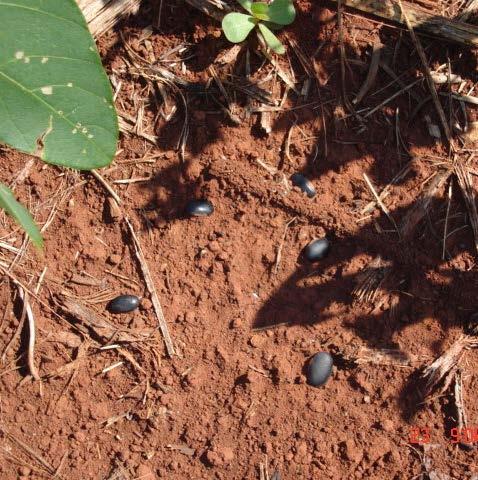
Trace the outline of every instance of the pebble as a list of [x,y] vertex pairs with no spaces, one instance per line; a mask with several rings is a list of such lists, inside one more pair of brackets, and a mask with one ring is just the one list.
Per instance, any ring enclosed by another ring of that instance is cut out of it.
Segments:
[[209,216],[214,212],[214,208],[212,204],[207,200],[192,200],[187,203],[185,210],[187,216],[192,217],[196,217]]
[[302,191],[302,192],[306,193],[309,198],[313,198],[316,194],[316,191],[313,185],[306,177],[301,174],[297,173],[296,173],[291,176],[291,181],[293,185],[299,187]]
[[343,453],[346,459],[354,463],[360,463],[363,457],[363,449],[356,445],[354,441],[350,439],[343,442],[342,441]]
[[266,340],[262,335],[256,334],[251,337],[249,341],[250,345],[255,348],[261,348],[264,344]]
[[331,22],[335,19],[336,13],[331,10],[327,8],[319,8],[315,15],[316,20],[320,23],[322,24],[326,24]]
[[215,241],[211,241],[208,246],[209,250],[214,253],[216,253],[220,251],[221,250],[221,246],[220,246],[219,242]]
[[147,298],[144,298],[141,302],[141,307],[143,310],[147,310],[151,309],[153,305],[151,300]]
[[324,237],[320,239],[316,239],[311,242],[304,248],[303,253],[305,258],[310,262],[315,262],[324,259],[327,255],[330,249],[330,243],[328,239]]
[[219,446],[211,449],[206,452],[206,458],[208,462],[211,466],[217,467],[221,467],[230,463],[234,460],[235,456],[232,448]]
[[112,313],[127,313],[137,309],[140,303],[140,299],[134,295],[120,295],[109,302],[108,306],[108,310]]
[[332,373],[333,361],[332,357],[329,353],[325,352],[319,352],[312,358],[309,364],[307,375],[307,380],[310,385],[315,386],[321,386],[325,384]]
[[112,265],[118,265],[120,262],[121,264],[122,257],[120,254],[111,254],[108,258],[108,262]]
[[230,328],[237,329],[241,327],[243,322],[241,318],[237,318],[233,320],[230,325]]
[[145,480],[154,480],[156,477],[154,473],[151,468],[148,465],[142,464],[138,466],[136,473],[137,477],[142,479]]
[[381,427],[383,431],[387,432],[391,432],[395,431],[395,426],[392,420],[388,419],[384,419],[380,424]]

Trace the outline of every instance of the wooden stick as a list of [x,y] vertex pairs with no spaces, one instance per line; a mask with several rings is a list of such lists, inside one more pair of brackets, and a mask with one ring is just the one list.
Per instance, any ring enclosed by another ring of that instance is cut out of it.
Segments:
[[[414,3],[403,1],[402,3],[407,13],[408,19],[413,28],[428,34],[439,37],[450,42],[464,45],[474,47],[478,46],[478,27],[461,22],[452,20],[420,7]],[[401,10],[398,4],[393,0],[342,0],[343,5],[401,25],[405,25]],[[338,0],[330,0],[336,4]]]
[[164,315],[156,290],[150,271],[145,258],[138,238],[129,219],[126,215],[124,218],[132,237],[137,258],[140,264],[147,287],[150,293],[153,305],[163,337],[168,355],[171,357],[175,355],[175,350]]
[[187,3],[201,11],[209,16],[214,18],[219,21],[228,13],[233,10],[232,5],[233,1],[213,0],[186,0]]
[[380,61],[381,53],[383,46],[380,42],[375,42],[373,45],[373,50],[369,70],[367,76],[358,93],[352,102],[354,105],[360,103],[362,99],[363,99],[375,82],[378,71]]
[[116,202],[118,206],[122,203],[121,199],[118,195],[100,173],[96,170],[92,170],[91,173],[104,187]]
[[388,218],[394,227],[399,237],[400,237],[400,231],[394,219],[378,194],[375,189],[372,183],[366,173],[363,173],[363,176],[366,183],[375,198],[375,200],[385,214]]
[[28,295],[24,291],[20,285],[17,285],[20,298],[21,298],[24,304],[29,327],[29,331],[28,348],[27,357],[28,365],[30,373],[35,380],[40,380],[40,376],[35,365],[34,358],[35,334],[36,330],[34,317],[32,309],[28,299]]
[[77,0],[78,5],[84,15],[91,33],[95,37],[99,37],[117,23],[121,18],[131,14],[137,14],[142,0]]
[[457,163],[454,168],[465,202],[474,236],[475,247],[478,253],[478,212],[476,204],[476,194],[471,176],[468,170],[461,163]]

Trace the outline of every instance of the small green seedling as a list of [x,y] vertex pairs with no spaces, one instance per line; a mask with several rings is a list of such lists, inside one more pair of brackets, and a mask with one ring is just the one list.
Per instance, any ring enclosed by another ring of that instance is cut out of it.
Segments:
[[277,30],[286,25],[290,24],[294,21],[296,14],[292,0],[274,0],[270,3],[260,2],[253,2],[250,0],[237,0],[241,5],[250,15],[236,12],[227,14],[222,21],[222,27],[226,37],[230,41],[234,43],[239,43],[245,40],[253,28],[257,26],[265,41],[270,48],[275,52],[279,54],[285,54],[285,49],[281,42],[274,34],[271,30]]

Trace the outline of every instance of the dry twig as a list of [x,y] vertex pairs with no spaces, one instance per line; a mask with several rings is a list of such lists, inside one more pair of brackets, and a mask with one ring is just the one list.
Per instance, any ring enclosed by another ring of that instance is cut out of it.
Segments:
[[408,239],[411,235],[418,224],[425,216],[432,200],[439,189],[447,180],[451,174],[451,170],[440,170],[434,177],[430,184],[413,206],[407,213],[403,219],[400,228],[402,239]]
[[276,258],[276,260],[274,268],[274,274],[278,275],[277,274],[282,255],[282,251],[288,229],[297,218],[298,217],[293,217],[285,226],[281,241],[277,251]]
[[454,343],[439,357],[430,365],[425,368],[421,376],[425,381],[423,395],[424,400],[437,390],[439,395],[447,390],[453,379],[460,361],[465,353],[468,349],[478,347],[478,339],[467,335],[463,335]]
[[377,193],[373,185],[368,177],[364,172],[363,176],[367,185],[375,198],[375,199],[377,203],[390,221],[394,227],[399,237],[400,237],[400,231],[394,219],[391,215],[388,209],[384,204],[382,200],[378,194]]
[[373,48],[370,65],[367,76],[356,97],[352,102],[353,104],[357,104],[361,102],[361,101],[369,91],[374,84],[377,76],[380,59],[383,46],[380,42],[376,42],[373,44]]
[[141,0],[76,0],[88,24],[90,31],[94,37],[98,37],[111,28],[119,19],[128,15],[137,13],[140,6]]
[[437,93],[434,81],[430,71],[424,50],[415,32],[407,14],[407,12],[404,8],[401,0],[397,0],[400,7],[412,40],[419,56],[423,67],[423,72],[427,81],[432,97],[432,99],[440,119],[447,140],[452,148],[452,138],[448,123]]
[[365,347],[361,347],[355,358],[353,358],[354,363],[359,364],[371,363],[376,364],[385,365],[408,366],[412,366],[418,359],[413,355],[398,349],[370,349]]
[[35,322],[33,312],[30,304],[28,299],[28,295],[24,292],[22,287],[19,285],[17,285],[20,298],[22,299],[26,313],[28,321],[29,329],[29,334],[28,347],[27,358],[29,370],[32,376],[36,380],[40,380],[40,377],[36,368],[34,360],[35,333]]
[[475,243],[475,247],[478,253],[478,214],[476,204],[476,196],[471,176],[467,168],[457,161],[454,167],[455,172],[457,176],[458,182],[462,192],[465,202],[470,219],[474,236]]
[[379,256],[371,262],[369,266],[357,277],[357,284],[352,293],[352,294],[358,301],[371,302],[375,299],[382,286],[392,271],[392,263],[390,262],[383,261],[381,257]]
[[133,240],[135,252],[141,267],[144,278],[149,292],[151,296],[151,299],[163,337],[168,355],[171,357],[175,355],[175,350],[163,312],[156,290],[150,271],[142,250],[140,242],[129,219],[125,215],[125,220]]
[[[454,398],[457,416],[457,429],[460,433],[460,437],[462,437],[461,433],[467,431],[468,424],[464,401],[463,392],[462,375],[460,370],[457,370],[455,374],[454,383]],[[469,450],[474,448],[470,443],[474,440],[469,438],[469,443],[466,443],[460,440],[460,445],[464,448]]]

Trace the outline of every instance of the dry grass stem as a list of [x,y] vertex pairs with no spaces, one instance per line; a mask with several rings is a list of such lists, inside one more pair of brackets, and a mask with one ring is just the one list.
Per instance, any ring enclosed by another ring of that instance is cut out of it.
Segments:
[[[410,171],[412,167],[412,161],[404,166],[393,178],[390,183],[385,186],[378,196],[382,201],[391,193],[390,191],[393,185],[395,185],[405,177]],[[369,213],[374,209],[377,204],[376,200],[373,200],[366,205],[360,212],[362,216],[363,215]]]
[[478,347],[478,338],[463,335],[454,343],[439,357],[430,365],[425,368],[421,376],[425,382],[423,394],[425,401],[435,390],[439,395],[446,391],[453,380],[456,370],[463,356],[468,349]]
[[287,234],[288,229],[297,218],[298,217],[294,217],[290,220],[289,220],[285,226],[281,241],[277,250],[276,259],[274,267],[274,274],[277,275],[282,255],[282,251]]
[[111,186],[99,172],[95,170],[90,171],[94,177],[99,181],[108,192],[118,205],[121,205],[122,202],[121,199]]
[[47,472],[51,475],[55,475],[55,469],[38,453],[28,445],[3,428],[4,427],[0,427],[0,430],[4,433],[6,437],[12,441],[25,451],[29,456],[45,468]]
[[478,0],[468,0],[467,4],[466,5],[456,19],[463,22],[467,22],[470,16],[475,14],[478,10]]
[[429,207],[436,193],[448,179],[453,172],[450,170],[442,170],[437,172],[428,186],[405,216],[402,221],[400,229],[402,238],[407,240],[411,236],[415,228],[426,215]]
[[28,299],[28,295],[25,293],[20,285],[17,285],[20,298],[21,298],[24,304],[24,308],[26,312],[26,316],[28,320],[29,331],[28,346],[27,356],[28,366],[30,373],[35,380],[40,380],[40,377],[36,368],[34,358],[35,336],[36,330],[35,325],[35,321],[32,309]]
[[190,457],[194,456],[196,450],[185,445],[178,445],[170,444],[165,446],[167,449],[172,450],[178,451],[183,454]]
[[375,199],[377,203],[390,221],[394,227],[399,237],[400,237],[400,231],[395,221],[391,215],[388,209],[384,204],[380,197],[376,191],[372,183],[368,177],[364,172],[363,176],[366,183],[375,198]]
[[23,303],[23,307],[18,326],[16,331],[12,338],[10,340],[5,347],[3,352],[2,353],[1,361],[4,363],[6,359],[7,354],[11,347],[16,341],[20,336],[23,329],[24,324],[26,317],[26,305],[27,304]]
[[156,290],[150,271],[142,250],[140,242],[129,219],[124,217],[132,238],[136,255],[140,264],[147,288],[151,296],[151,298],[158,322],[165,344],[168,355],[171,357],[175,355],[175,349],[170,334],[169,330]]
[[346,86],[346,58],[344,41],[343,24],[343,15],[342,0],[337,0],[337,20],[339,43],[340,65],[340,79],[341,93],[343,105],[348,111],[352,115],[359,119],[360,119],[355,111],[353,106],[348,98],[345,86]]
[[455,163],[454,168],[458,181],[458,183],[462,192],[469,216],[474,236],[475,243],[475,247],[478,253],[478,215],[476,203],[476,195],[471,176],[466,167],[459,162]]
[[134,125],[135,123],[135,119],[133,119],[123,112],[118,112],[118,118],[119,130],[123,133],[135,134],[147,140],[154,145],[156,145],[158,141],[158,137],[141,131],[141,134],[136,134]]
[[443,237],[442,258],[445,261],[446,247],[447,233],[449,217],[450,210],[452,197],[452,183],[450,182],[448,190],[448,197],[446,213],[444,228]]
[[141,177],[126,179],[121,179],[115,180],[114,179],[113,184],[129,184],[142,183],[151,181],[152,177],[148,176],[149,177]]
[[140,8],[141,0],[77,0],[78,5],[82,11],[88,24],[89,30],[94,37],[100,36],[111,28],[122,18],[128,15],[136,14]]
[[101,372],[103,374],[104,374],[114,369],[123,365],[125,363],[122,361],[118,361],[120,362],[116,362],[116,363],[104,368]]
[[359,364],[371,363],[375,364],[384,365],[409,366],[415,365],[417,361],[417,357],[413,355],[398,349],[372,349],[364,347],[361,347],[359,351],[353,359],[354,363]]
[[[457,370],[455,374],[454,381],[454,398],[457,417],[457,428],[459,433],[465,432],[468,427],[468,423],[463,394],[462,374],[460,370]],[[473,449],[473,446],[471,444],[473,440],[470,437],[469,443],[460,442],[460,445],[469,450]]]
[[287,86],[297,94],[299,94],[298,90],[296,89],[294,81],[291,78],[279,65],[274,58],[266,49],[262,44],[261,46],[260,53],[268,60],[275,69],[278,75],[284,82]]
[[379,291],[391,272],[392,268],[392,263],[390,262],[383,261],[381,257],[379,256],[371,262],[369,266],[362,271],[357,277],[357,284],[352,293],[353,297],[359,301],[367,302],[371,302],[376,298]]
[[366,113],[363,117],[363,118],[367,118],[369,117],[396,98],[412,88],[414,86],[423,81],[421,80],[423,79],[418,79],[413,82],[406,86],[405,86],[395,93],[383,101],[378,105]]
[[452,137],[446,117],[439,99],[437,91],[429,68],[427,59],[421,43],[416,35],[408,17],[407,12],[404,8],[401,0],[397,0],[402,12],[405,22],[410,33],[411,37],[421,61],[423,67],[423,71],[431,93],[433,102],[435,106],[448,142],[449,142],[451,149],[453,146]]
[[358,104],[365,97],[372,87],[374,85],[378,71],[382,49],[383,49],[383,45],[379,42],[375,42],[373,45],[373,48],[370,65],[367,76],[358,93],[352,102],[354,104]]

